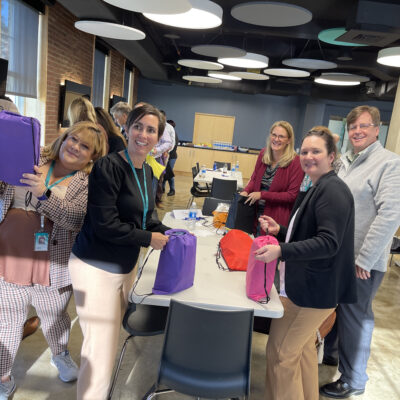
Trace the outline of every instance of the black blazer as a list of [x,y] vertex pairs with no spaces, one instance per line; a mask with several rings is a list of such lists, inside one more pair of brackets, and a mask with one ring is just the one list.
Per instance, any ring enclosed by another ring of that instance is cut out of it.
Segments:
[[[299,208],[288,243],[280,243],[282,254],[281,259],[286,262],[285,277],[285,290],[288,297],[292,302],[301,307],[324,308],[333,308],[339,303],[351,303],[356,302],[356,284],[354,250],[354,202],[352,194],[346,184],[332,171],[321,177],[315,185],[307,193]],[[286,236],[287,229],[282,225],[277,239],[283,242]],[[296,210],[292,209],[291,219]]]

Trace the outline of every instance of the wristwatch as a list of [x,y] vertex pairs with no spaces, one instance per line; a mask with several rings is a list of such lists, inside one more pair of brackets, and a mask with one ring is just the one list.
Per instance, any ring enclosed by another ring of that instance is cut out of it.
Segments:
[[40,201],[44,201],[49,199],[51,194],[51,190],[49,189],[48,189],[42,194],[43,195],[37,198]]

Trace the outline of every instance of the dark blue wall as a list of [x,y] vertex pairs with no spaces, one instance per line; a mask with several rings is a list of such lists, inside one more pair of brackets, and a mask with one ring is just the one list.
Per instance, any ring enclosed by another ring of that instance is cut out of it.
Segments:
[[[287,120],[292,124],[295,131],[296,140],[295,147],[299,147],[302,135],[314,125],[328,124],[329,116],[333,115],[345,117],[352,108],[362,103],[314,100],[305,96],[275,96],[262,94],[250,95],[218,89],[186,85],[171,84],[140,78],[138,89],[138,101],[146,101],[166,111],[167,118],[176,121],[176,129],[180,139],[192,141],[195,112],[235,116],[235,123],[233,144],[245,147],[262,148],[265,144],[266,137],[270,127],[276,120]],[[368,102],[369,105],[376,105],[381,111],[383,120],[390,121],[393,102]]]

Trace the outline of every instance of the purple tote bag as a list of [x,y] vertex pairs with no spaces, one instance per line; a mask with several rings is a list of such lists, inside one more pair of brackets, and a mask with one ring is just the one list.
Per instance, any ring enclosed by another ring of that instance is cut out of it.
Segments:
[[23,186],[20,182],[23,173],[34,173],[33,166],[39,164],[40,150],[40,124],[37,119],[23,116],[7,111],[0,111],[0,180],[12,185]]
[[169,240],[167,244],[161,252],[158,265],[156,276],[152,293],[157,294],[168,294],[178,292],[187,289],[193,285],[195,271],[197,238],[186,230],[180,229],[170,229],[164,233],[169,236]]

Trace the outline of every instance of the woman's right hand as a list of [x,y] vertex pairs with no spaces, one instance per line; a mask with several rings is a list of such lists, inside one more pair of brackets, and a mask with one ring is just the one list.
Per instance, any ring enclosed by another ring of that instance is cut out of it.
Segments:
[[153,232],[151,238],[150,246],[156,250],[162,250],[168,241],[169,239],[169,237],[159,232]]
[[263,215],[259,217],[259,222],[262,229],[263,230],[268,234],[274,235],[275,236],[279,233],[280,227],[280,225],[272,218],[266,215]]

